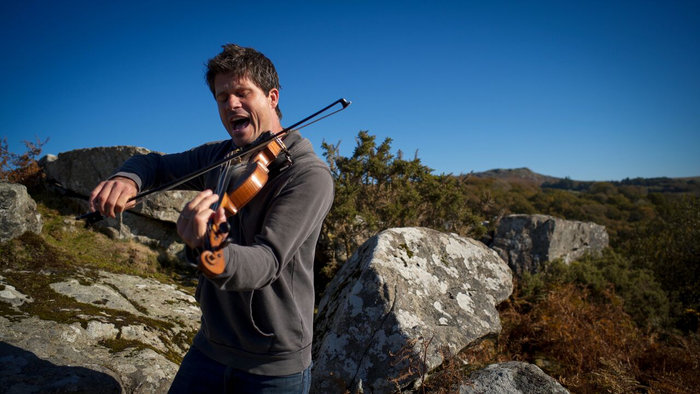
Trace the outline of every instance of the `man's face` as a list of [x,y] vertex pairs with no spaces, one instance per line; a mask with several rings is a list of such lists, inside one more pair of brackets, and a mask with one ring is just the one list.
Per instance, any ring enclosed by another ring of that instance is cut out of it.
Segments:
[[247,77],[239,78],[234,77],[232,73],[216,74],[214,82],[215,94],[221,121],[236,145],[240,147],[255,141],[261,134],[267,131],[277,132],[282,129],[275,109],[278,103],[279,93],[277,89],[273,89],[267,94]]

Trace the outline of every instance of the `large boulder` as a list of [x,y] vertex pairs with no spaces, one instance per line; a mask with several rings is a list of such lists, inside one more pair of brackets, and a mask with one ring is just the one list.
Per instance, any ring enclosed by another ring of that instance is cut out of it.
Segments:
[[423,375],[443,362],[443,356],[448,353],[454,354],[475,340],[500,333],[501,327],[496,306],[512,293],[512,279],[510,270],[505,263],[493,250],[474,240],[423,228],[397,228],[384,231],[366,242],[342,267],[331,282],[320,302],[315,327],[313,386],[314,392],[338,392],[364,390],[375,393],[391,392],[414,385]]
[[524,272],[534,273],[539,271],[543,263],[551,260],[562,259],[565,263],[569,263],[588,254],[598,257],[609,244],[609,238],[605,227],[591,222],[570,221],[545,215],[531,215],[517,214],[504,217],[500,222],[496,230],[491,247],[505,260],[516,275],[520,275]]
[[46,155],[40,162],[47,179],[60,183],[64,188],[87,197],[97,184],[110,176],[129,158],[138,154],[149,154],[149,150],[141,147],[123,146],[114,146],[112,147],[101,147],[78,149],[60,153],[56,156]]
[[[89,196],[98,183],[109,178],[126,160],[135,155],[154,153],[145,148],[129,146],[114,146],[79,149],[61,153],[57,156],[47,155],[40,162],[48,180],[59,184],[62,188],[82,196]],[[195,197],[197,193],[193,191],[182,191],[175,190],[155,194],[147,198],[131,211],[155,219],[175,223],[183,206]]]
[[41,216],[36,209],[36,203],[29,195],[25,186],[23,185],[4,182],[0,182],[0,242],[4,242],[17,237],[28,231],[36,233],[40,233],[42,229],[42,223]]
[[20,272],[5,269],[0,278],[0,335],[0,391],[11,393],[57,392],[166,393],[178,368],[176,361],[182,358],[199,326],[200,312],[194,297],[175,285],[162,283],[152,279],[100,271],[60,272]]
[[505,394],[568,394],[569,392],[554,379],[546,374],[539,368],[532,364],[514,361],[490,365],[483,369],[472,373],[469,378],[469,382],[461,384],[458,391],[461,394],[475,394],[482,393]]
[[[172,190],[153,194],[140,202],[137,206],[114,219],[105,218],[94,225],[113,238],[135,240],[150,246],[162,248],[169,257],[183,259],[184,245],[176,233],[175,224],[182,208],[197,195],[197,191]],[[57,156],[48,155],[41,159],[40,163],[49,182],[59,185],[61,189],[69,195],[81,196],[85,199],[100,182],[109,178],[126,160],[135,155],[154,153],[145,148],[128,146],[115,146],[79,149],[61,153]],[[84,200],[77,202],[84,213],[89,208]]]

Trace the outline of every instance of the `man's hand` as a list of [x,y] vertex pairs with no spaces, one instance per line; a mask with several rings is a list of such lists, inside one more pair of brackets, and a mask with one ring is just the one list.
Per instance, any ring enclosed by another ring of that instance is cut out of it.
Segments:
[[106,181],[101,182],[92,192],[89,199],[90,211],[99,211],[102,215],[114,218],[118,212],[122,212],[135,206],[135,201],[127,201],[138,193],[138,189],[136,183],[132,180],[128,178],[118,176]]
[[211,205],[218,201],[218,195],[214,194],[211,190],[206,190],[201,192],[183,208],[177,222],[177,232],[185,243],[191,248],[197,248],[203,246],[204,242],[204,237],[207,236],[207,224],[212,217],[215,224],[220,224],[226,221],[224,209],[221,206],[216,212],[211,209]]

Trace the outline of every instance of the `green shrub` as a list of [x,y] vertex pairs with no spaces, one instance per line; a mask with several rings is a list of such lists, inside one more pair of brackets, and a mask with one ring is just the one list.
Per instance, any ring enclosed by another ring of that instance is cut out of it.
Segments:
[[646,269],[633,267],[628,259],[608,248],[601,257],[596,258],[588,256],[579,261],[575,261],[567,265],[560,260],[546,263],[543,272],[531,275],[524,275],[520,283],[522,295],[534,302],[542,297],[555,286],[566,284],[577,284],[588,291],[592,299],[601,302],[608,300],[611,289],[623,302],[623,308],[640,328],[651,329],[657,329],[663,327],[667,322],[669,314],[669,302],[665,292],[655,278],[652,272]]

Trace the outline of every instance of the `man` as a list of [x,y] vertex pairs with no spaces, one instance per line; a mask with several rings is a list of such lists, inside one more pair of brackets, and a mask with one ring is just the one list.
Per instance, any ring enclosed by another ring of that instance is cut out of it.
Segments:
[[[196,261],[198,252],[203,246],[209,220],[219,225],[228,220],[231,243],[224,247],[225,270],[219,275],[200,275],[196,295],[202,310],[201,327],[183,361],[172,385],[171,392],[309,392],[310,379],[312,331],[314,305],[313,266],[315,247],[323,221],[330,208],[333,198],[332,178],[327,167],[313,151],[311,144],[297,132],[290,132],[284,139],[292,164],[281,154],[270,166],[269,180],[258,194],[235,215],[227,219],[222,208],[211,210],[219,197],[211,191],[217,184],[218,173],[213,171],[186,183],[185,187],[202,191],[184,207],[177,223],[177,231],[187,246],[188,255]],[[100,183],[91,195],[90,208],[110,217],[134,205],[127,200],[141,190],[152,188],[187,174],[225,156],[231,150],[254,142],[263,132],[283,130],[280,122],[278,77],[272,62],[254,49],[227,44],[222,52],[208,62],[207,82],[217,102],[220,118],[231,139],[203,145],[182,153],[166,155],[149,154],[130,158],[110,180]]]

